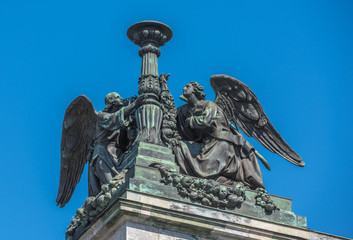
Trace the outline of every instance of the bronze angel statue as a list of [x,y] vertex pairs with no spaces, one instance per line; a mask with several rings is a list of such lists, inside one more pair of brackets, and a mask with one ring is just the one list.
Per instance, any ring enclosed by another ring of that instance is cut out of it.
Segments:
[[89,162],[88,176],[89,196],[97,195],[101,190],[101,185],[109,182],[112,178],[118,174],[119,160],[123,153],[127,144],[126,129],[132,123],[131,114],[133,110],[140,106],[146,97],[142,94],[137,98],[122,99],[119,94],[113,92],[106,95],[105,100],[105,109],[97,113],[93,106],[92,102],[84,95],[79,96],[70,104],[65,113],[63,125],[61,145],[61,160],[60,181],[58,193],[56,201],[60,207],[64,207],[70,199],[76,186],[80,180],[85,164]]
[[177,109],[177,128],[183,141],[174,147],[174,152],[182,173],[202,178],[213,179],[224,184],[234,184],[241,182],[249,189],[264,188],[261,172],[256,156],[260,159],[269,170],[270,168],[266,161],[241,134],[236,127],[238,127],[247,135],[254,138],[270,151],[278,154],[285,159],[298,166],[304,166],[302,159],[282,138],[272,125],[254,93],[244,84],[235,78],[225,75],[215,75],[211,77],[211,85],[216,95],[214,102],[205,100],[204,88],[196,82],[190,82],[183,89],[183,95],[179,97],[188,103]]

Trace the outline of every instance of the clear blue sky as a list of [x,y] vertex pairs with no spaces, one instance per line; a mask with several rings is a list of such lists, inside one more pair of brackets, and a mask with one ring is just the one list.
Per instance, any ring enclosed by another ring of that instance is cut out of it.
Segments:
[[[170,73],[170,89],[176,99],[181,93],[182,88],[188,81],[197,81],[206,87],[207,99],[213,100],[214,95],[209,84],[209,77],[214,74],[228,74],[241,80],[255,92],[270,119],[282,136],[302,157],[306,164],[304,168],[294,166],[252,141],[273,167],[271,172],[262,167],[265,185],[270,193],[293,199],[293,212],[308,217],[308,227],[320,231],[353,238],[353,175],[352,142],[353,96],[353,1],[138,1],[66,1],[23,1],[0,1],[0,102],[2,111],[0,122],[2,136],[0,141],[1,155],[1,194],[0,203],[2,216],[0,220],[1,239],[62,239],[71,218],[87,196],[87,171],[83,176],[69,204],[63,210],[55,206],[60,170],[60,143],[62,122],[65,110],[71,101],[80,94],[88,95],[98,111],[104,107],[104,97],[108,92],[117,91],[125,98],[136,94],[141,61],[138,55],[138,47],[128,40],[125,32],[133,23],[143,20],[155,20],[164,22],[172,28],[174,35],[171,41],[161,48],[162,54],[159,59],[160,73]],[[183,103],[177,99],[176,103],[179,107]]]

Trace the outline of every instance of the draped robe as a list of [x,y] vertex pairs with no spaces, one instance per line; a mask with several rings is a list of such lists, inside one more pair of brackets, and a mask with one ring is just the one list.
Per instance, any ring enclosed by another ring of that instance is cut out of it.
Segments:
[[93,196],[98,194],[101,189],[101,185],[108,183],[114,177],[118,174],[117,167],[118,169],[118,160],[122,153],[122,152],[119,140],[119,136],[122,128],[128,124],[124,119],[124,108],[120,108],[117,112],[111,113],[101,111],[98,113],[96,127],[96,139],[94,143],[92,157],[90,161],[88,173],[89,191],[89,196]]
[[230,124],[222,110],[218,105],[211,101],[204,100],[200,100],[195,107],[191,107],[187,104],[178,108],[177,115],[177,125],[179,132],[183,139],[178,146],[174,148],[174,152],[182,173],[201,178],[213,179],[225,184],[234,184],[241,182],[252,189],[259,187],[264,187],[261,172],[257,160],[253,151],[245,148],[246,142],[242,135],[231,129]]

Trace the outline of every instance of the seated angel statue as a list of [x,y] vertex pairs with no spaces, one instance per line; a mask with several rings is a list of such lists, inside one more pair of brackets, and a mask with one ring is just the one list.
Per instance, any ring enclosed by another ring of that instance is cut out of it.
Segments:
[[208,178],[216,180],[222,183],[231,184],[242,182],[251,188],[264,187],[262,177],[259,166],[254,153],[245,148],[246,140],[239,134],[233,131],[222,109],[215,103],[204,99],[203,87],[195,82],[189,82],[183,89],[183,97],[188,100],[186,104],[178,108],[177,113],[177,126],[181,136],[185,140],[181,142],[179,149],[175,150],[177,162],[180,166],[182,171],[189,175],[196,176],[202,178]]
[[256,156],[270,170],[268,163],[238,131],[237,126],[247,135],[253,137],[269,150],[278,154],[295,165],[305,166],[299,155],[295,153],[276,131],[265,114],[255,95],[247,86],[236,79],[225,75],[213,75],[211,79],[211,84],[216,94],[215,102],[205,100],[204,88],[196,82],[190,82],[183,89],[183,94],[180,98],[188,103],[177,109],[177,126],[179,133],[183,140],[176,145],[173,150],[182,173],[201,178],[213,179],[221,183],[234,185],[241,182],[249,189],[264,188],[261,171]]

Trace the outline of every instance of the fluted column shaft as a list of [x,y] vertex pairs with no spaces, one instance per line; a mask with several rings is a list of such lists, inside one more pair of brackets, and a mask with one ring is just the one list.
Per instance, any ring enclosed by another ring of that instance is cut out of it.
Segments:
[[160,56],[161,52],[158,47],[162,46],[171,39],[172,33],[171,29],[166,25],[158,22],[150,21],[145,21],[137,23],[130,27],[127,34],[130,40],[141,47],[139,51],[139,55],[142,59],[141,70],[141,76],[139,79],[139,86],[138,93],[147,95],[147,98],[142,106],[140,106],[136,112],[136,119],[138,131],[137,141],[142,141],[157,144],[162,144],[160,131],[163,117],[163,113],[160,102],[160,85],[158,75],[158,57]]
[[141,70],[141,76],[139,79],[139,89],[138,93],[140,94],[144,93],[148,95],[148,96],[157,100],[159,99],[160,91],[160,86],[158,76],[158,57],[160,56],[161,52],[159,49],[150,43],[148,43],[140,49],[139,54],[142,59]]
[[[157,58],[158,58],[157,54],[156,54],[152,52],[145,52],[147,53],[143,54],[142,59],[141,76],[149,76],[158,77],[158,62]],[[150,45],[149,45],[147,46],[152,46]]]

